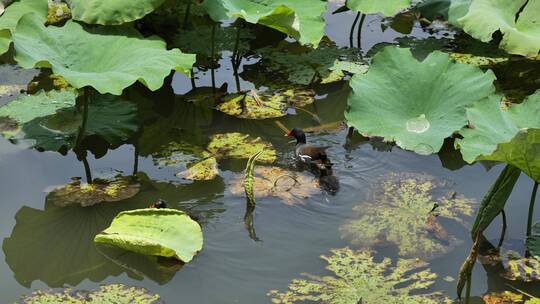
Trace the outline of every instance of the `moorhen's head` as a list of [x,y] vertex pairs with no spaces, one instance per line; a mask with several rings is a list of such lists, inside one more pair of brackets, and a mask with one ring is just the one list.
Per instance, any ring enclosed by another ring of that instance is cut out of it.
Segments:
[[161,199],[158,199],[157,201],[150,205],[150,208],[158,208],[156,209],[168,208],[168,205],[166,201]]
[[293,128],[293,129],[289,131],[286,135],[286,136],[295,137],[298,143],[306,143],[306,136],[304,132],[301,129],[297,128]]

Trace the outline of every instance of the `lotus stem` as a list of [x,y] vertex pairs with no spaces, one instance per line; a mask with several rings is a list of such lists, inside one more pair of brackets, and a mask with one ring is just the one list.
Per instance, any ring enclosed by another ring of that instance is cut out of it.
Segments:
[[215,37],[216,25],[214,22],[212,26],[211,37],[211,78],[213,91],[215,97],[216,90],[215,71],[215,61],[214,63],[215,57]]
[[528,213],[527,229],[526,232],[528,238],[531,234],[532,224],[534,212],[534,207],[537,194],[539,183],[535,181],[534,184],[530,200],[529,208]]
[[358,12],[355,18],[351,27],[349,38],[350,45],[351,49],[354,45],[353,44],[353,40],[354,30],[355,28],[361,13],[359,12]]
[[277,185],[278,181],[285,177],[287,177],[291,179],[295,182],[289,189],[283,191],[289,191],[296,185],[301,183],[294,177],[288,174],[284,174],[279,176],[274,180],[274,181],[272,189],[277,187]]
[[255,207],[256,203],[254,195],[254,178],[253,174],[255,163],[258,157],[260,157],[264,151],[265,150],[260,150],[260,151],[256,153],[249,158],[247,163],[246,168],[244,183],[244,188],[247,200],[247,203]]
[[93,183],[93,179],[92,178],[90,166],[86,156],[82,159],[82,161],[84,166],[86,178],[88,184],[92,184]]
[[85,135],[87,125],[88,115],[88,111],[89,97],[90,91],[89,87],[85,87],[84,89],[83,96],[83,114],[82,112],[83,119],[80,127],[79,128],[79,132],[76,140],[75,149],[79,148]]
[[190,73],[190,78],[192,89],[196,89],[196,84],[195,80],[194,71],[192,67]]
[[[482,233],[480,232],[476,234],[474,243],[468,256],[460,268],[458,284],[457,285],[457,293],[458,299],[461,299],[462,292],[464,287],[467,286],[466,295],[470,296],[470,284],[472,276],[472,272],[478,255]],[[466,299],[466,303],[468,303],[469,299]]]
[[240,30],[241,30],[240,26],[237,26],[236,34],[235,38],[235,42],[232,57],[233,65],[233,69],[235,69],[235,70],[239,67],[235,64],[237,63],[237,59],[239,48],[240,34]]
[[362,14],[362,16],[359,23],[358,27],[357,36],[357,47],[361,52],[361,36],[364,20],[365,22],[366,14]]
[[506,235],[507,225],[507,221],[506,214],[504,210],[504,208],[500,213],[502,217],[502,227],[500,239],[498,244],[498,248],[500,248],[502,245],[504,241],[505,233]]
[[134,145],[134,160],[133,171],[133,175],[135,175],[138,173],[139,155],[138,139],[136,139]]

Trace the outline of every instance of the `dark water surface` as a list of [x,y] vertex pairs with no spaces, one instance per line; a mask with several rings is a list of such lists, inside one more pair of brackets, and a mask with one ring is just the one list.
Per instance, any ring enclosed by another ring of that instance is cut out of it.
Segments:
[[[275,198],[260,198],[254,214],[254,226],[260,242],[251,240],[244,226],[245,198],[231,194],[228,185],[232,177],[243,174],[244,162],[226,162],[220,164],[221,177],[209,182],[187,182],[175,177],[175,168],[157,166],[151,156],[139,156],[139,171],[146,173],[154,182],[154,189],[146,189],[133,198],[122,202],[82,209],[74,207],[60,208],[45,203],[46,189],[69,182],[71,177],[84,175],[83,165],[73,154],[43,153],[0,139],[0,238],[5,241],[0,256],[0,303],[10,303],[39,288],[72,286],[78,289],[92,289],[104,283],[122,283],[144,287],[160,295],[168,303],[269,303],[266,293],[270,289],[284,290],[291,279],[299,277],[300,273],[325,274],[325,262],[318,257],[331,249],[352,246],[340,237],[339,227],[353,216],[352,207],[364,201],[381,176],[393,172],[423,172],[454,183],[456,192],[479,202],[502,168],[501,164],[488,170],[481,163],[450,171],[455,164],[437,155],[422,156],[393,147],[390,151],[379,151],[371,143],[359,143],[350,147],[346,143],[347,130],[338,133],[310,135],[308,141],[331,146],[329,150],[341,188],[337,195],[321,194],[311,197],[301,204],[287,205]],[[133,257],[132,262],[140,267],[138,271],[128,270],[100,254],[92,243],[93,235],[106,227],[119,211],[147,206],[157,198],[167,199],[172,206],[198,214],[203,218],[204,248],[196,258],[177,272],[173,269],[159,271],[147,265],[142,257]],[[245,121],[228,117],[214,111],[209,119],[172,93],[180,95],[192,90],[189,78],[177,73],[172,80],[172,87],[150,96],[155,105],[154,110],[165,119],[172,110],[186,116],[176,119],[179,130],[190,125],[195,130],[182,139],[195,142],[204,141],[210,134],[233,131],[251,134],[272,142],[278,150],[278,164],[291,165],[293,146],[272,121]],[[433,288],[454,297],[456,283],[441,280],[448,275],[455,279],[460,266],[472,246],[467,228],[450,226],[448,230],[464,241],[452,251],[430,262],[439,279]],[[509,246],[523,253],[523,238],[532,181],[523,175],[514,190],[506,209],[509,223],[506,239]],[[346,81],[317,88],[318,101],[306,109],[319,114],[323,124],[342,120],[349,90]],[[134,146],[126,144],[96,160],[90,156],[89,162],[95,176],[104,176],[122,172],[130,174],[134,164]],[[388,29],[382,32],[380,16],[368,16],[363,33],[362,45],[364,52],[379,42],[391,42],[402,35]],[[349,27],[355,14],[349,12],[334,16],[328,15],[328,35],[341,46],[348,46]],[[503,280],[496,274],[489,274],[478,264],[473,273],[473,295],[478,296],[490,290],[505,288]],[[226,52],[216,76],[216,85],[229,82],[229,91],[233,91],[234,78]],[[310,127],[316,124],[308,115],[300,114],[279,120],[289,127]],[[500,220],[496,219],[485,235],[496,244],[500,233]],[[210,86],[210,73],[199,72],[197,86]],[[380,248],[379,253],[396,257],[395,247]],[[417,25],[411,34],[417,37],[430,36]],[[254,85],[242,80],[240,89],[250,89]],[[528,292],[534,293],[534,286],[524,286]],[[162,130],[166,143],[170,131]],[[257,61],[251,58],[243,64]],[[540,217],[537,207],[536,218]]]

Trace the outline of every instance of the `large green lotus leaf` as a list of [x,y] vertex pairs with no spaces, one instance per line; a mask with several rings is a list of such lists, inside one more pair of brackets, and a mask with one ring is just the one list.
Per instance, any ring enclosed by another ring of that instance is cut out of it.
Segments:
[[87,86],[92,86],[101,93],[111,93],[115,95],[120,95],[123,89],[131,85],[137,81],[141,82],[151,90],[156,90],[162,86],[164,78],[169,75],[172,69],[188,74],[191,67],[195,60],[195,55],[181,53],[178,49],[166,50],[164,42],[156,38],[143,39],[135,35],[125,36],[115,35],[116,31],[105,28],[99,29],[91,33],[84,30],[82,26],[75,22],[69,21],[62,27],[45,27],[32,13],[22,17],[13,36],[16,53],[15,59],[24,68],[41,67],[51,67],[54,73],[61,75],[75,88],[81,88]]
[[494,152],[499,144],[510,142],[518,133],[520,129],[535,128],[540,128],[540,90],[538,92],[530,96],[522,104],[514,104],[508,109],[502,109],[501,97],[495,95],[478,102],[472,107],[467,109],[467,117],[472,128],[463,128],[460,132],[463,138],[455,140],[455,145],[460,148],[463,157],[467,162],[471,163],[481,156],[488,156]]
[[527,248],[530,253],[537,259],[540,260],[540,222],[537,222],[532,228],[531,237],[530,235],[527,239]]
[[439,151],[445,138],[451,135],[467,124],[466,107],[492,94],[495,90],[493,83],[495,77],[492,71],[483,72],[477,67],[456,63],[446,54],[436,50],[420,63],[415,59],[409,50],[395,47],[386,47],[375,56],[367,74],[354,75],[350,83],[353,90],[349,98],[345,116],[349,124],[364,134],[371,136],[379,136],[388,141],[396,141],[400,147],[422,154],[431,154]]
[[144,288],[128,286],[121,284],[100,285],[99,289],[91,291],[79,290],[74,290],[70,288],[66,288],[61,290],[39,290],[35,291],[30,295],[22,297],[16,304],[49,304],[58,303],[81,304],[104,304],[108,303],[123,304],[164,304],[159,295],[151,293]]
[[324,35],[324,20],[322,16],[326,11],[326,2],[319,0],[205,0],[203,4],[212,18],[217,21],[227,20],[231,18],[238,17],[245,19],[248,23],[258,23],[273,28],[286,34],[294,38],[303,44],[310,44],[316,47]]
[[493,154],[486,156],[482,156],[477,159],[481,160],[487,160],[504,162],[520,169],[531,178],[540,183],[540,129],[529,129],[518,132],[516,136],[509,142],[499,144]]
[[116,25],[137,20],[143,17],[153,11],[162,4],[166,0],[139,0],[135,1],[127,0],[114,1],[98,0],[68,0],[71,9],[72,17],[75,20],[82,21],[89,24]]
[[406,8],[410,6],[412,2],[411,0],[387,0],[383,1],[377,0],[347,0],[346,6],[353,10],[361,12],[365,14],[370,14],[381,13],[386,16],[393,16],[401,10]]
[[55,114],[62,109],[71,108],[75,106],[76,91],[68,90],[61,91],[48,91],[50,92],[41,91],[33,95],[21,95],[16,99],[0,108],[0,116],[1,126],[0,130],[3,136],[10,138],[14,137],[27,124],[37,119]]
[[425,304],[443,304],[452,303],[449,299],[439,293],[422,293],[421,291],[428,288],[434,284],[437,275],[430,270],[426,268],[427,264],[418,259],[399,259],[395,264],[389,257],[378,261],[374,256],[374,252],[366,250],[354,251],[348,248],[332,249],[330,256],[321,256],[329,265],[325,268],[333,274],[322,276],[306,274],[304,278],[292,280],[286,291],[270,290],[268,294],[272,299],[272,303],[288,304],[297,303],[317,303],[350,304],[363,303],[367,304],[382,303]]
[[18,22],[21,18],[24,15],[32,12],[36,14],[35,18],[44,24],[47,18],[48,6],[47,0],[22,0],[13,3],[5,9],[5,13],[0,16],[0,55],[4,53],[8,50],[11,43],[11,35],[14,31]]
[[472,215],[474,201],[464,197],[451,195],[452,191],[442,182],[428,175],[403,173],[399,174],[391,174],[380,181],[380,186],[373,191],[370,200],[355,207],[354,211],[358,213],[359,217],[351,220],[341,227],[343,237],[350,239],[352,243],[367,247],[377,244],[393,244],[398,247],[400,256],[430,259],[446,252],[459,244],[459,240],[444,228],[437,218],[441,217],[464,224],[462,217]]
[[[463,27],[463,30],[475,38],[485,42],[491,41],[493,33],[499,30],[504,36],[499,46],[511,54],[517,54],[530,57],[536,57],[540,50],[540,16],[538,13],[540,10],[540,1],[536,0],[476,0],[472,2],[467,15],[458,20]],[[520,11],[524,4],[527,3],[521,12]],[[515,18],[519,12],[519,18]]]
[[171,258],[176,258],[186,263],[191,261],[193,257],[202,249],[203,239],[201,228],[198,223],[194,221],[185,213],[174,209],[154,209],[150,208],[121,212],[113,221],[109,227],[97,235],[94,240],[97,243],[114,245],[124,249],[147,255],[161,256]]

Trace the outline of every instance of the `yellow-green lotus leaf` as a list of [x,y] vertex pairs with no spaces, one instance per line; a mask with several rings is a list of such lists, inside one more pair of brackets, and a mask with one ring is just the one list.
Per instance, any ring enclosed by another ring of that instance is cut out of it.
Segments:
[[84,183],[76,180],[71,183],[58,187],[49,192],[46,199],[57,206],[62,207],[73,205],[79,205],[83,207],[87,207],[104,202],[115,202],[127,199],[136,195],[140,190],[140,184],[135,177],[128,176],[118,176],[110,180],[102,179],[95,179],[92,184]]
[[[317,180],[312,176],[302,172],[294,172],[279,167],[271,166],[257,166],[254,170],[254,177],[253,190],[255,198],[270,197],[274,197],[278,198],[287,205],[291,205],[304,203],[307,198],[322,193]],[[244,196],[244,176],[239,175],[231,179],[229,190],[235,195]]]
[[22,297],[16,304],[54,304],[58,303],[77,304],[161,304],[165,303],[161,299],[159,295],[151,293],[144,288],[127,286],[123,284],[100,285],[99,289],[90,291],[80,290],[76,290],[69,288],[58,290],[40,290],[34,291],[31,295]]
[[196,254],[202,249],[203,241],[202,231],[200,225],[183,212],[173,209],[166,209],[147,208],[121,212],[115,218],[109,227],[95,237],[94,241],[99,244],[110,244],[131,251],[143,254],[171,258],[175,258],[186,263],[191,261]]
[[289,107],[302,107],[314,102],[314,98],[315,94],[313,90],[301,88],[291,88],[293,89],[280,90],[273,92],[262,92],[257,94],[260,104],[251,93],[241,94],[231,94],[224,97],[222,102],[217,107],[218,110],[229,115],[245,119],[263,119],[281,117],[286,115],[286,112]]
[[258,159],[258,162],[267,163],[273,163],[276,159],[276,152],[272,144],[264,141],[260,137],[254,138],[246,134],[236,133],[227,133],[223,134],[216,134],[211,136],[211,140],[207,147],[207,151],[218,159],[247,159],[252,155],[261,150],[265,150]]
[[354,251],[348,248],[332,249],[332,256],[321,256],[329,265],[325,268],[333,274],[322,276],[306,274],[300,279],[293,279],[286,291],[282,292],[275,290],[270,290],[268,294],[272,299],[272,303],[281,304],[305,303],[344,304],[378,304],[382,303],[403,304],[435,304],[452,303],[451,300],[438,293],[429,293],[421,292],[434,284],[437,275],[427,268],[425,263],[418,259],[398,259],[395,264],[390,258],[385,258],[381,261],[375,260],[373,252],[366,250]]
[[427,174],[399,173],[392,173],[380,180],[377,188],[372,191],[368,201],[360,204],[353,208],[359,217],[349,221],[341,227],[343,237],[351,240],[352,243],[364,247],[368,247],[379,244],[391,244],[398,247],[400,256],[409,257],[420,257],[426,259],[430,259],[446,252],[461,242],[447,231],[438,219],[443,218],[450,219],[460,223],[465,223],[461,217],[472,215],[474,201],[462,196],[457,196],[442,182]]

